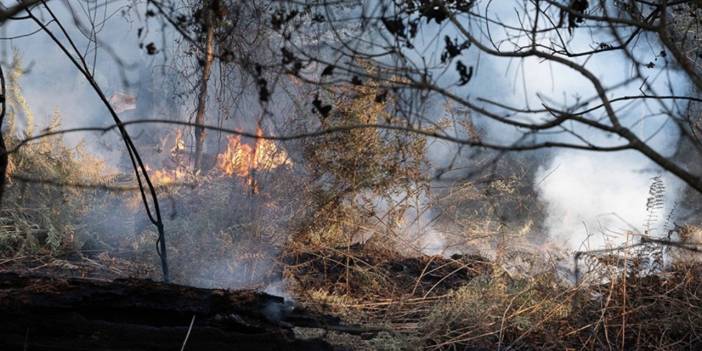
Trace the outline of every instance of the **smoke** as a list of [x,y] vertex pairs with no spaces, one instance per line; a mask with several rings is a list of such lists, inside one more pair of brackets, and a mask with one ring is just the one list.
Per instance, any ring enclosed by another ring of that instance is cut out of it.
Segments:
[[[257,179],[261,192],[256,194],[239,179],[221,177],[210,182],[209,186],[196,189],[187,187],[159,188],[158,192],[165,225],[171,268],[177,282],[203,287],[230,288],[252,287],[263,288],[272,281],[271,289],[282,290],[276,259],[280,248],[273,245],[286,237],[290,219],[295,213],[289,189],[282,189],[266,179]],[[173,29],[141,17],[146,11],[146,2],[124,1],[91,2],[66,0],[47,2],[73,39],[78,50],[84,55],[95,79],[107,97],[120,97],[124,106],[118,113],[123,120],[159,118],[187,121],[192,107],[188,97],[178,100],[175,96],[187,82],[170,54],[172,49],[180,49]],[[90,85],[60,48],[31,19],[4,23],[1,36],[14,39],[3,40],[1,60],[6,71],[16,50],[25,70],[19,85],[36,118],[36,132],[46,128],[54,111],[61,113],[62,128],[105,126],[113,123],[104,104]],[[154,248],[155,233],[137,193],[99,192],[80,218],[71,218],[81,230],[77,245],[90,241],[116,255],[125,251],[128,259],[157,264]],[[64,141],[71,147],[83,142],[90,153],[103,159],[117,170],[124,185],[132,186],[137,183],[129,177],[132,171],[120,136],[115,131],[107,134],[65,134]],[[152,176],[170,160],[175,128],[159,126],[128,127],[132,137]],[[234,112],[238,118],[221,124],[226,127],[239,127],[250,132],[256,132],[257,94],[246,91]],[[42,7],[38,6],[34,11],[70,50],[70,44]],[[219,102],[215,99],[208,104],[208,124],[214,124]],[[211,133],[210,157],[217,154],[217,134]],[[145,46],[154,42],[158,55],[149,55]],[[285,107],[282,103],[271,107],[272,114]],[[26,126],[27,120],[18,120],[19,128]],[[231,86],[233,95],[242,87]],[[90,22],[95,22],[95,32],[91,31]],[[187,183],[194,177],[177,180]],[[216,72],[211,81],[219,81]],[[3,1],[7,6],[15,2]],[[174,101],[186,102],[178,106]]]
[[[643,233],[642,226],[647,215],[646,201],[652,176],[663,175],[667,188],[664,211],[671,210],[683,187],[680,181],[637,152],[629,151],[606,153],[577,151],[568,149],[556,149],[548,153],[548,161],[535,169],[533,186],[541,202],[546,205],[547,213],[544,225],[546,239],[572,250],[582,249],[585,244],[590,250],[623,243],[627,232]],[[571,105],[597,96],[592,84],[586,77],[568,67],[536,58],[516,59],[483,55],[476,58],[476,50],[461,57],[479,67],[467,90],[469,95],[488,99],[519,108],[541,109],[543,103],[558,107]],[[631,55],[639,62],[650,62],[649,68],[643,68],[642,79],[630,80],[637,72],[631,58],[619,51],[606,52],[590,56],[567,58],[589,70],[608,88],[608,97],[642,95],[642,90],[649,95],[683,94],[689,91],[689,83],[661,53],[664,49],[654,36],[642,35],[640,43],[631,46]],[[614,107],[623,124],[663,155],[673,155],[679,136],[677,128],[662,111],[676,109],[676,105],[662,101],[638,101],[633,103],[616,103]],[[625,140],[588,127],[567,125],[578,137],[566,132],[546,137],[535,137],[534,142],[545,140],[575,143],[581,143],[580,136],[595,145],[608,146],[621,145]],[[572,52],[591,50],[595,44],[614,42],[613,36],[607,31],[576,30],[567,43]],[[483,10],[487,16],[518,28],[522,22],[513,9],[516,2],[503,1]],[[490,141],[506,144],[513,143],[519,134],[516,129],[493,122],[480,124]],[[454,147],[452,152],[446,151],[446,146],[440,144],[434,147],[433,164],[439,167],[449,164],[458,148]],[[491,38],[496,42],[507,39],[508,35],[496,25],[491,25]],[[458,80],[455,74],[441,78],[448,82]],[[518,44],[523,38],[510,39]],[[461,36],[450,32],[439,32],[443,34]],[[432,32],[424,36],[431,37],[438,32]],[[650,90],[643,85],[644,80],[650,86]],[[600,102],[596,99],[588,107]]]
[[[665,208],[670,210],[676,201],[682,188],[681,182],[639,153],[632,151],[604,153],[560,149],[554,152],[550,163],[539,168],[534,185],[542,201],[548,206],[546,225],[549,237],[571,249],[594,249],[622,244],[626,238],[626,232],[643,233],[642,226],[646,217],[646,200],[652,176],[663,175],[667,187]],[[664,156],[669,156],[674,153],[679,135],[676,126],[669,121],[671,117],[659,112],[666,109],[675,110],[674,105],[663,102],[637,102],[632,104],[615,106],[622,123]],[[529,61],[523,67],[528,90],[547,101],[557,101],[558,97],[572,94],[591,96],[592,85],[582,77],[573,76],[573,72],[563,67],[549,67],[545,64]],[[630,59],[619,53],[593,57],[585,66],[601,79],[606,86],[614,86],[624,81],[634,72]],[[664,93],[671,87],[680,87],[678,94],[685,93],[689,86],[685,78],[670,72],[674,68],[668,63],[659,61],[657,66],[644,73],[652,86],[651,93]],[[594,144],[606,146],[620,145],[625,141],[605,134],[599,131],[580,128],[573,130]],[[614,89],[608,93],[608,97],[640,95],[641,82],[637,81]],[[646,48],[635,48],[632,52],[641,61],[655,61],[650,52],[658,50]],[[578,141],[566,135],[555,139],[567,142]],[[583,46],[592,39],[575,37],[574,41],[581,41]],[[544,81],[544,76],[553,76],[552,82]]]
[[[544,238],[546,246],[569,250],[593,249],[622,244],[628,233],[642,234],[647,216],[646,202],[652,177],[662,175],[667,188],[663,212],[671,211],[684,188],[682,182],[636,151],[624,151],[607,153],[557,149],[533,152],[543,157],[523,157],[528,162],[542,162],[527,179],[533,179],[533,190],[547,212],[542,224],[533,226],[532,230],[544,230],[529,236]],[[431,71],[439,85],[459,96],[467,96],[473,101],[483,98],[519,108],[541,109],[544,103],[558,108],[588,101],[583,110],[599,103],[594,86],[585,76],[569,67],[537,58],[503,58],[479,53],[479,49],[471,48],[456,58],[475,68],[473,79],[466,87],[454,87],[459,78],[454,69]],[[592,72],[604,84],[609,98],[623,96],[684,94],[691,90],[689,81],[677,71],[655,35],[641,34],[636,43],[629,47],[631,58],[619,50],[566,58]],[[679,111],[680,106],[668,101],[654,100],[639,100],[634,102],[614,103],[614,108],[622,124],[664,156],[671,156],[676,150],[679,132],[667,111]],[[476,169],[473,158],[475,152],[450,143],[431,141],[427,149],[427,156],[435,173],[445,175],[460,175]],[[423,23],[414,49],[403,52],[408,60],[420,66],[438,64],[442,50],[440,37],[457,38],[463,37],[451,25],[443,26],[433,23]],[[571,131],[533,137],[533,142],[550,141],[579,144],[582,138],[593,144],[606,147],[624,144],[625,139],[585,126],[566,125]],[[514,7],[531,6],[519,1],[477,3],[475,11],[496,21],[517,28],[531,20],[521,15]],[[601,44],[617,42],[609,30],[580,28],[563,39],[571,52],[589,51]],[[507,145],[515,142],[522,135],[518,129],[483,118],[470,118],[486,141]],[[473,33],[489,33],[491,39],[502,49],[510,51],[513,45],[527,44],[530,38],[525,35],[512,35],[497,24],[478,24],[491,27],[489,31],[467,21],[463,24]],[[423,253],[434,254],[442,251],[436,248],[447,245],[444,235],[430,224],[425,226],[423,240],[428,248]],[[441,100],[431,100],[419,120],[437,123],[448,108]],[[562,38],[542,38],[542,43],[548,47]],[[660,222],[650,235],[662,235],[664,231]],[[536,121],[549,115],[517,116]],[[407,213],[421,223],[424,214]],[[461,133],[449,128],[443,131],[462,137]],[[416,237],[416,230],[407,227],[408,236]],[[486,109],[507,113],[484,103]],[[619,34],[624,37],[631,33],[621,29]],[[608,13],[616,13],[617,9],[610,8]],[[599,116],[608,120],[602,111]],[[632,80],[639,73],[642,77]]]
[[[680,181],[668,175],[643,156],[634,152],[596,153],[560,149],[548,154],[548,160],[535,170],[533,188],[548,211],[543,225],[532,228],[545,228],[543,235],[569,249],[596,248],[621,243],[629,232],[642,232],[647,213],[645,205],[652,176],[663,174],[667,187],[665,212],[669,210],[683,188]],[[130,1],[106,2],[102,16],[106,22],[100,25],[98,48],[73,26],[67,26],[79,49],[88,53],[98,83],[109,96],[120,93],[137,96],[137,105],[153,107],[125,113],[125,117],[134,119],[170,114],[169,118],[185,120],[193,106],[175,107],[165,100],[173,97],[159,95],[159,85],[168,78],[156,74],[165,63],[160,55],[150,57],[140,45],[151,42],[169,44],[173,35],[168,29],[151,26],[142,32],[143,20],[135,16],[144,12],[144,7],[129,8]],[[171,242],[202,242],[213,239],[212,245],[195,245],[199,251],[175,253],[187,257],[205,256],[211,260],[189,270],[183,281],[198,286],[236,288],[247,282],[270,278],[259,267],[245,272],[246,264],[231,258],[241,253],[222,252],[219,243],[241,243],[241,236],[255,232],[243,227],[254,220],[285,217],[270,229],[282,237],[297,212],[288,209],[301,205],[293,201],[272,212],[238,211],[239,205],[252,200],[243,196],[223,199],[221,188],[203,194],[194,194],[196,204],[179,210],[170,225],[189,223]],[[20,37],[39,28],[30,21],[12,21],[3,27],[5,37],[18,37],[6,42],[3,59],[6,66],[13,48],[20,52],[27,70],[21,85],[29,104],[39,118],[39,130],[48,123],[48,118],[54,110],[60,111],[66,128],[109,124],[110,118],[93,90],[56,45],[43,33]],[[595,96],[593,86],[582,75],[566,67],[534,59],[516,60],[479,55],[473,47],[460,57],[464,62],[476,65],[475,76],[467,86],[456,91],[458,95],[486,98],[515,106],[540,108],[543,101],[559,107]],[[430,195],[422,193],[402,214],[398,228],[407,246],[426,254],[450,254],[445,234],[434,225],[441,209],[427,209],[433,204]],[[666,156],[673,153],[678,136],[676,130],[659,111],[673,106],[664,102],[637,102],[615,106],[624,123]],[[594,72],[610,90],[610,96],[640,95],[641,80],[618,85],[628,79],[636,68],[620,52],[572,59]],[[653,44],[635,49],[633,54],[643,62],[653,62],[655,67],[646,69],[644,79],[659,93],[675,88],[686,90],[688,85],[659,54],[660,49],[653,38],[647,38]],[[450,168],[477,168],[470,158],[474,152],[453,144],[431,141],[426,152],[434,171]],[[116,166],[125,157],[117,136],[68,135],[67,140],[72,144],[87,137],[92,150]],[[256,93],[245,92],[236,112],[238,120],[226,122],[254,132],[254,121],[261,111],[255,107]],[[517,129],[475,118],[476,126],[492,141],[509,145],[520,135]],[[435,36],[461,37],[458,32],[428,23],[424,29],[416,53],[436,52],[428,61],[437,61],[441,49],[433,50]],[[575,50],[585,50],[598,43],[612,41],[608,34],[577,31],[568,44]],[[516,26],[520,23],[513,10],[514,2],[499,1],[486,13]],[[94,226],[116,236],[121,232],[135,230],[114,216],[102,216]],[[285,121],[280,117],[293,104],[281,96],[274,96],[270,122],[276,127],[285,128]],[[616,145],[621,140],[584,127],[573,130],[593,143],[607,146]],[[421,119],[435,124],[447,107],[433,100],[422,112]],[[73,23],[74,13],[87,23],[83,12],[70,13],[64,3],[53,8],[64,23]],[[378,201],[375,206],[381,215],[408,194],[400,192],[394,199]],[[272,267],[279,248],[270,248],[256,265]],[[221,229],[209,225],[216,220],[228,221],[232,224],[227,233],[201,234],[208,231]],[[438,76],[441,84],[454,84],[458,78],[452,69]],[[578,141],[571,135],[565,133],[548,138],[565,142]],[[274,279],[269,291],[284,292],[280,280]],[[150,162],[164,157],[146,149]],[[252,252],[262,247],[260,242],[246,242]],[[293,184],[284,193],[288,196],[304,184]],[[506,39],[506,34],[494,30],[493,40]],[[225,207],[210,211],[205,208],[214,204]],[[424,57],[410,55],[410,59],[420,62]],[[209,109],[208,115],[217,109],[214,102]],[[120,208],[112,213],[130,212]],[[257,206],[266,207],[265,200]]]
[[[48,4],[66,30],[78,50],[85,58],[97,83],[108,97],[120,92],[137,97],[139,106],[151,104],[146,94],[139,94],[152,80],[151,69],[160,63],[157,57],[147,55],[140,44],[153,41],[160,42],[168,34],[159,28],[138,29],[142,20],[135,17],[144,12],[144,4],[130,1],[111,1],[93,4],[81,1],[53,1]],[[2,34],[1,59],[6,71],[12,61],[15,51],[21,60],[24,71],[20,84],[23,94],[36,117],[37,131],[46,127],[53,112],[58,112],[62,117],[62,127],[67,128],[106,125],[112,122],[107,110],[92,87],[64,53],[40,27],[31,19],[7,21],[2,27]],[[64,135],[68,144],[75,145],[82,141],[87,143],[91,151],[100,155],[113,166],[117,166],[124,153],[116,133],[101,135],[86,133]],[[43,22],[70,51],[71,45],[58,26],[40,5],[31,12]],[[14,1],[3,1],[3,5],[14,5]],[[129,119],[129,112],[122,115]]]
[[[403,190],[390,198],[375,198],[373,208],[379,213],[378,217],[384,219],[374,225],[379,229],[392,226],[390,235],[396,249],[402,253],[413,256],[422,254],[429,255],[440,255],[447,256],[451,254],[444,233],[436,229],[434,225],[439,212],[434,207],[431,199],[427,193],[418,189],[414,194]],[[399,208],[399,213],[392,213]]]
[[[632,234],[644,234],[644,225],[647,219],[646,201],[649,196],[648,190],[653,176],[662,172],[656,169],[648,170],[641,168],[650,166],[650,162],[640,155],[632,153],[626,154],[606,154],[595,157],[588,153],[580,152],[558,152],[549,165],[543,166],[538,170],[535,185],[538,190],[541,200],[546,202],[548,211],[546,223],[550,236],[555,242],[573,250],[587,250],[620,245]],[[663,178],[667,188],[666,194],[666,202],[658,221],[651,230],[653,235],[662,235],[664,218],[671,209],[682,188],[680,181],[667,174]]]

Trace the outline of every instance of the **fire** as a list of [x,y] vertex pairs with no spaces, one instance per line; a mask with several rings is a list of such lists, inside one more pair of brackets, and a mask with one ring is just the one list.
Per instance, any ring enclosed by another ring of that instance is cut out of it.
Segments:
[[155,186],[162,187],[185,184],[191,181],[209,179],[223,176],[238,177],[243,178],[254,192],[258,190],[253,177],[254,171],[266,172],[292,164],[284,150],[279,148],[274,142],[260,138],[263,134],[262,130],[258,127],[256,143],[242,143],[240,136],[229,136],[226,149],[217,155],[215,172],[205,174],[193,173],[187,163],[186,147],[181,130],[177,130],[172,144],[162,141],[162,146],[170,152],[168,159],[162,161],[163,167],[159,169],[154,169],[148,166],[146,167],[152,182]]
[[169,185],[174,183],[183,181],[187,175],[186,171],[181,169],[177,169],[173,170],[164,169],[162,170],[157,170],[150,172],[150,178],[154,185],[159,186]]
[[[292,163],[289,159],[287,153],[283,150],[278,148],[274,142],[269,140],[258,138],[253,146],[242,143],[240,136],[229,136],[228,141],[227,148],[217,156],[217,169],[230,176],[249,177],[252,170],[265,172],[270,171],[282,166],[291,165]],[[262,136],[262,130],[257,127],[257,136]]]
[[[159,169],[153,169],[147,165],[147,170],[154,185],[159,186],[172,185],[176,183],[184,183],[190,174],[187,169],[186,150],[186,145],[183,139],[183,133],[181,129],[176,129],[175,136],[170,143],[168,138],[161,140],[161,150],[166,148],[169,152],[168,158],[162,161],[163,168]],[[172,147],[170,146],[172,142]]]
[[[182,168],[170,169],[160,169],[154,170],[148,164],[145,167],[151,181],[154,186],[162,190],[169,191],[169,186],[175,186],[188,183],[189,177],[188,171]],[[129,199],[127,203],[128,208],[135,210],[141,207],[142,199],[136,191]]]
[[185,151],[186,149],[186,145],[184,139],[183,141],[182,130],[177,128],[173,148],[170,150],[172,158],[176,156],[180,153]]

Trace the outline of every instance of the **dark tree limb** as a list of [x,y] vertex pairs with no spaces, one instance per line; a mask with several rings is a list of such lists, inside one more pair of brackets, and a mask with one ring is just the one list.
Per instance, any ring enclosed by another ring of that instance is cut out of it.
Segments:
[[4,140],[4,136],[2,132],[2,126],[5,118],[6,112],[6,83],[5,79],[4,72],[0,65],[0,107],[2,110],[0,113],[0,207],[2,206],[2,202],[3,198],[5,185],[6,181],[6,175],[9,159],[9,157]]
[[[110,114],[118,129],[127,149],[137,181],[142,199],[148,218],[157,229],[158,234],[157,247],[157,252],[161,260],[164,282],[170,282],[165,239],[165,232],[156,190],[149,176],[145,165],[124,125],[102,90],[95,80],[88,66],[83,57],[61,22],[54,14],[46,3],[46,0],[40,0],[44,7],[58,26],[74,52],[75,57],[67,46],[62,43],[52,31],[48,29],[46,24],[33,15],[29,8],[25,9],[28,15],[52,40],[80,72],[96,93]],[[153,214],[149,204],[148,198],[150,198],[153,206]]]

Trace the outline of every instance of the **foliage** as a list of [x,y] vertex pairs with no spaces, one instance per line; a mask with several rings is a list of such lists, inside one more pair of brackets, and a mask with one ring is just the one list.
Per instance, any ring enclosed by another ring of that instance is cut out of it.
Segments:
[[[2,225],[0,232],[0,251],[5,255],[31,254],[43,250],[57,251],[77,244],[76,239],[85,229],[83,222],[88,212],[88,204],[92,203],[96,192],[84,189],[57,186],[47,183],[30,184],[21,179],[30,178],[44,179],[60,184],[89,184],[99,177],[109,182],[111,178],[107,174],[109,169],[104,162],[87,152],[84,144],[80,143],[73,147],[66,144],[61,136],[52,136],[40,139],[36,142],[25,145],[9,156],[8,177],[9,181],[3,201],[3,208],[0,218]],[[20,140],[33,135],[35,126],[34,117],[21,92],[19,82],[22,74],[20,57],[16,53],[8,88],[11,93],[8,97],[8,126],[4,132],[8,149],[12,149]],[[44,133],[60,129],[62,116],[55,110]],[[17,123],[20,116],[25,126],[20,137],[17,133]]]
[[[330,246],[345,245],[366,233],[363,228],[373,222],[387,225],[389,232],[408,209],[412,199],[426,192],[426,162],[424,158],[426,139],[400,131],[387,131],[371,128],[346,130],[305,141],[303,148],[303,155],[312,183],[305,194],[308,198],[310,215],[302,224],[297,239]],[[318,96],[318,120],[320,128],[336,128],[353,125],[392,123],[398,123],[402,118],[393,112],[394,97],[370,80],[362,85],[351,85],[337,86],[325,92],[325,96]],[[326,114],[321,100],[333,99],[333,113]],[[388,204],[386,210],[379,208],[378,203]]]

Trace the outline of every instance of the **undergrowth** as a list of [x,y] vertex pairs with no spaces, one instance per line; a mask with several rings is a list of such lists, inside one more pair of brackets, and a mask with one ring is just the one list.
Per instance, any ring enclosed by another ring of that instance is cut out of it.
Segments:
[[[21,179],[37,177],[59,183],[91,183],[99,177],[106,182],[110,182],[109,169],[105,163],[88,152],[83,143],[73,146],[66,144],[61,136],[50,136],[25,145],[9,155],[8,178],[2,209],[0,213],[0,252],[3,256],[14,255],[29,255],[45,251],[57,253],[64,249],[70,249],[78,243],[77,239],[86,229],[82,224],[82,219],[88,212],[88,206],[93,203],[97,191],[67,187],[60,187],[44,183],[29,183]],[[13,67],[8,78],[7,123],[4,133],[5,143],[10,151],[21,141],[36,134],[34,116],[23,97],[18,83],[22,73],[20,56],[15,54]],[[49,126],[40,132],[48,132],[60,129],[62,116],[59,111],[55,111],[50,118]],[[24,124],[20,126],[20,118]]]
[[[403,143],[408,136],[400,133],[383,136],[369,130],[322,138],[304,147],[298,156],[308,166],[283,168],[258,176],[254,190],[247,181],[205,173],[186,176],[188,184],[157,187],[166,220],[169,256],[175,282],[207,287],[262,288],[284,279],[285,293],[300,305],[336,314],[351,323],[377,327],[385,331],[362,343],[366,349],[493,350],[635,349],[640,350],[702,349],[702,268],[697,251],[702,229],[693,225],[673,225],[673,215],[662,216],[665,188],[660,178],[654,178],[646,208],[648,216],[639,237],[675,240],[682,245],[662,248],[655,243],[583,255],[578,277],[564,276],[564,261],[545,257],[537,250],[527,250],[517,243],[529,241],[526,235],[538,231],[544,208],[535,205],[528,165],[510,163],[511,171],[497,171],[502,177],[484,176],[429,192],[423,172],[426,140]],[[91,263],[109,265],[113,255],[157,267],[154,229],[146,219],[137,193],[132,190],[110,191],[96,187],[56,186],[60,184],[102,184],[119,188],[134,181],[128,176],[104,176],[114,171],[80,145],[70,146],[58,135],[27,144],[10,155],[9,182],[0,215],[0,258],[5,261],[25,256],[77,253],[90,257]],[[20,91],[21,64],[17,56],[9,80],[8,117],[5,135],[8,148],[37,133],[33,115]],[[323,122],[337,127],[347,120],[371,124],[375,115],[388,119],[396,118],[374,100],[378,92],[371,84],[359,91],[340,91],[356,98],[340,99],[338,113]],[[471,248],[476,255],[421,255],[400,245],[409,240],[402,232],[418,227],[442,228],[444,245],[462,253]],[[441,216],[418,214],[429,203],[441,209]],[[47,130],[60,129],[61,115],[56,111]],[[27,178],[47,179],[57,184],[28,182]],[[422,226],[412,223],[406,214],[413,211]],[[382,212],[371,204],[383,203]]]

